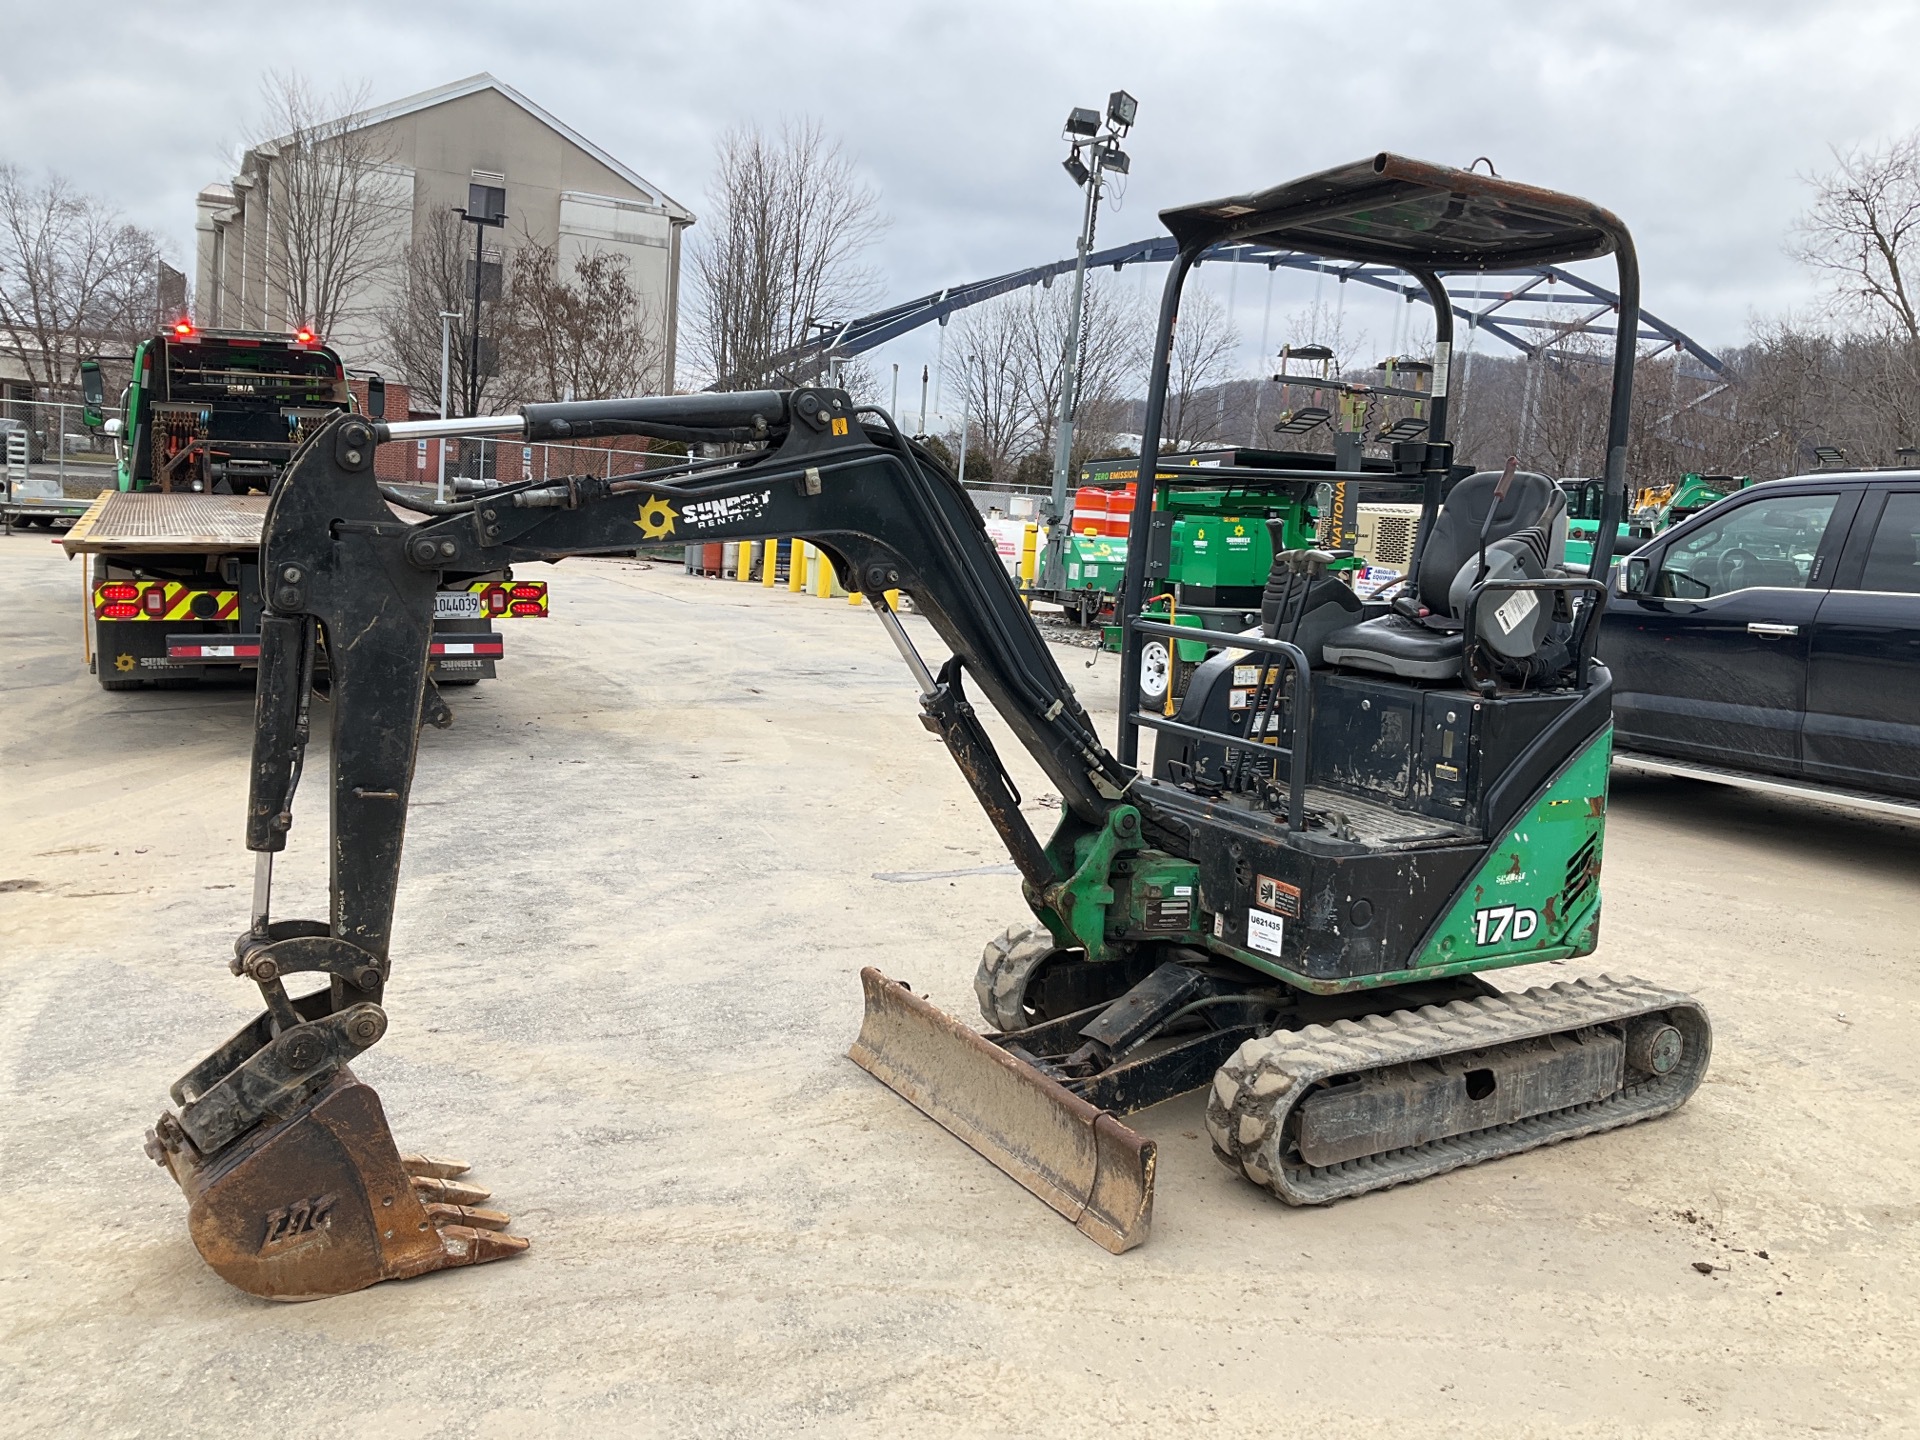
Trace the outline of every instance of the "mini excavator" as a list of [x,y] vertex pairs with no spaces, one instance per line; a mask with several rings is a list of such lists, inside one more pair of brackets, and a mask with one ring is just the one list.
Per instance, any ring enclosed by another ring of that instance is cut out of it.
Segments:
[[[1153,476],[1182,285],[1209,246],[1244,241],[1405,270],[1433,302],[1437,338],[1428,436],[1392,444],[1392,479],[1423,494],[1415,557],[1400,592],[1363,601],[1328,571],[1333,551],[1281,551],[1258,628],[1176,633],[1215,647],[1172,716],[1139,705],[1140,646],[1176,631],[1140,614],[1154,484],[1139,485],[1123,602],[1122,723],[1109,751],[1031,621],[968,494],[884,412],[829,387],[528,405],[515,417],[383,424],[344,413],[313,435],[272,497],[263,539],[261,652],[246,838],[257,859],[252,915],[231,967],[260,988],[266,1010],[178,1081],[148,1145],[188,1196],[191,1238],[219,1275],[256,1297],[309,1299],[525,1250],[457,1162],[399,1152],[378,1098],[351,1068],[383,1035],[397,877],[419,726],[447,718],[426,672],[436,591],[449,579],[575,555],[632,551],[639,533],[692,541],[802,536],[869,602],[919,686],[924,724],[942,739],[1019,869],[1032,920],[987,945],[976,980],[985,1035],[870,968],[854,1060],[1116,1254],[1148,1236],[1156,1147],[1122,1117],[1203,1087],[1211,1144],[1224,1164],[1291,1205],[1320,1204],[1668,1113],[1690,1097],[1710,1059],[1711,1027],[1694,999],[1638,980],[1597,978],[1503,992],[1486,971],[1589,954],[1597,943],[1610,739],[1610,676],[1594,654],[1623,487],[1639,285],[1629,232],[1610,212],[1562,194],[1385,154],[1270,189],[1163,212],[1178,247],[1159,312],[1140,474]],[[1442,275],[1611,256],[1620,275],[1603,518],[1587,572],[1565,567],[1565,497],[1554,483],[1514,467],[1459,476],[1445,428],[1453,318]],[[540,441],[637,434],[725,449],[633,474],[520,483],[440,504],[376,480],[375,446],[424,436],[505,432]],[[331,914],[325,922],[274,917],[272,857],[286,845],[320,647],[331,675]],[[1059,827],[1044,841],[1031,828],[969,694],[990,701],[1063,798]],[[905,590],[951,653],[936,669],[920,655],[884,596]],[[1302,482],[1379,480],[1379,471],[1300,470]]]

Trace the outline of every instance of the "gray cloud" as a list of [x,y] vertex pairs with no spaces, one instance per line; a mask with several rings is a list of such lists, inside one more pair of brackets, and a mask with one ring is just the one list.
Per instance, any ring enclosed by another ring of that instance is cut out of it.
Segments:
[[[1920,48],[1920,7],[1882,0],[1709,0],[1572,5],[1480,0],[1416,9],[1294,3],[1024,3],[787,5],[775,4],[440,3],[371,5],[344,0],[315,13],[192,3],[124,10],[77,35],[72,11],[17,5],[7,24],[12,55],[85,55],[87,63],[8,67],[0,97],[0,158],[63,171],[190,251],[193,193],[228,172],[268,68],[295,64],[322,86],[365,79],[380,101],[484,69],[497,73],[698,211],[713,141],[728,125],[814,113],[856,153],[882,191],[894,225],[877,258],[893,298],[1067,253],[1077,220],[1077,196],[1058,166],[1064,110],[1122,85],[1141,99],[1132,178],[1120,212],[1102,215],[1104,239],[1153,233],[1157,207],[1261,185],[1386,148],[1457,164],[1489,154],[1503,174],[1586,195],[1617,210],[1637,232],[1650,308],[1711,344],[1738,343],[1751,314],[1807,304],[1811,282],[1780,245],[1829,146],[1870,140],[1920,123],[1910,59]],[[1245,276],[1237,294],[1242,329],[1258,330],[1263,285]],[[890,358],[911,360],[932,347],[915,342]],[[1275,304],[1301,302],[1294,285]]]

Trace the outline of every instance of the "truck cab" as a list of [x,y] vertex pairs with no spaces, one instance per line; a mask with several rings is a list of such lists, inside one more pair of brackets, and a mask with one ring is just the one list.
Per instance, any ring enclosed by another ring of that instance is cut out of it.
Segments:
[[335,414],[354,407],[340,357],[305,330],[291,336],[200,330],[184,320],[136,346],[118,420],[104,419],[105,384],[99,359],[85,361],[81,369],[87,425],[115,439],[118,489],[215,494],[265,493],[307,433]]
[[1832,789],[1920,807],[1920,471],[1814,474],[1742,487],[1639,548],[1617,567],[1599,651],[1614,675],[1615,751],[1641,768],[1763,788]]

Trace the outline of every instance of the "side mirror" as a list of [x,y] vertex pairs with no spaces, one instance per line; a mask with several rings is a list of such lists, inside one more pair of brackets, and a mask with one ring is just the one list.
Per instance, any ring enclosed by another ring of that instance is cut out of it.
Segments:
[[1629,557],[1616,563],[1614,570],[1614,592],[1621,597],[1643,595],[1648,592],[1652,570],[1650,560],[1638,557]]
[[384,419],[386,406],[386,388],[383,377],[374,373],[367,378],[367,407],[369,419],[378,420]]
[[104,380],[97,361],[82,361],[80,374],[83,397],[83,422],[89,429],[100,430],[103,425],[102,413],[105,403]]
[[99,427],[108,438],[119,439],[123,433],[125,423],[118,417],[113,417],[104,420]]

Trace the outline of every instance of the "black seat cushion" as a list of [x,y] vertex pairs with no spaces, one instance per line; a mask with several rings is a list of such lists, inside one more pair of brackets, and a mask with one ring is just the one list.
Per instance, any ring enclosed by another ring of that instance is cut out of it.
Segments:
[[1391,614],[1335,631],[1325,638],[1321,652],[1333,664],[1378,671],[1404,678],[1440,680],[1459,674],[1464,648],[1464,635],[1457,630],[1450,633],[1434,630],[1401,616]]
[[1506,495],[1494,510],[1494,495],[1501,473],[1484,470],[1461,479],[1448,495],[1420,558],[1417,599],[1434,615],[1450,615],[1450,589],[1460,568],[1476,555],[1489,508],[1495,511],[1485,539],[1490,544],[1544,522],[1559,490],[1551,479],[1532,472],[1516,472]]

